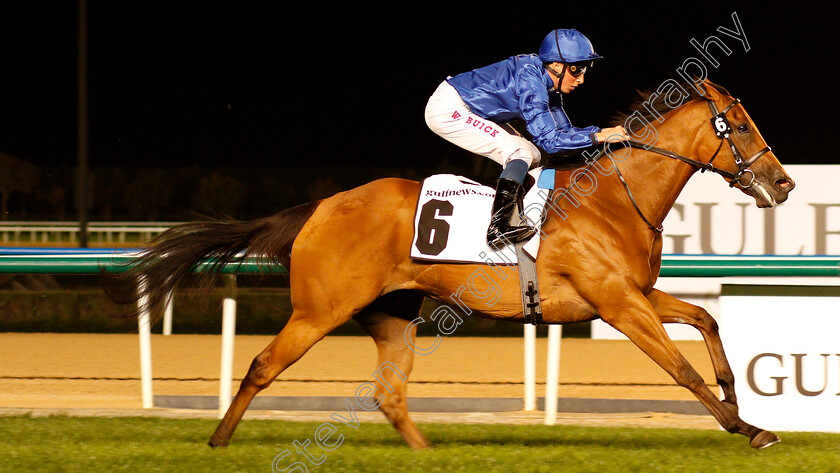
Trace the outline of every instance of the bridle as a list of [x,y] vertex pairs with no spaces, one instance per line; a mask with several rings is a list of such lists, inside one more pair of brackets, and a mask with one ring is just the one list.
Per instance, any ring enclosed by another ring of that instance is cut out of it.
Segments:
[[[712,114],[710,121],[716,135],[720,140],[719,146],[707,163],[685,157],[664,149],[651,146],[631,140],[627,142],[631,147],[654,152],[673,159],[677,159],[699,168],[702,172],[709,171],[720,175],[729,181],[731,187],[737,186],[742,189],[749,189],[755,182],[755,173],[748,168],[771,149],[768,145],[748,159],[744,159],[742,154],[737,148],[731,136],[732,131],[726,115],[730,110],[740,103],[739,99],[735,99],[720,112],[713,100],[705,98]],[[727,141],[734,158],[735,163],[738,167],[738,171],[734,173],[718,168],[712,164],[722,148],[724,141]],[[741,183],[741,178],[746,174],[750,174],[750,180],[745,184]]]
[[[652,146],[639,142],[630,140],[626,142],[631,147],[652,152],[684,162],[698,168],[703,172],[708,171],[715,173],[729,180],[730,187],[737,186],[742,189],[749,189],[755,184],[755,174],[749,167],[765,154],[772,150],[768,145],[748,159],[744,159],[742,154],[737,148],[731,136],[732,131],[726,115],[730,110],[740,103],[739,99],[735,99],[722,110],[718,111],[717,107],[713,100],[704,97],[712,114],[710,121],[716,135],[720,140],[719,146],[708,162],[704,162],[688,158],[668,150]],[[735,163],[738,167],[738,171],[733,173],[717,167],[712,164],[722,149],[725,140],[727,142],[734,157]],[[663,226],[655,226],[644,216],[617,165],[613,165],[630,199],[637,212],[650,229],[657,233],[663,233]],[[750,180],[745,184],[741,183],[741,179],[746,174],[750,174]],[[609,159],[613,159],[611,155],[607,153]],[[605,148],[598,155],[604,154]]]

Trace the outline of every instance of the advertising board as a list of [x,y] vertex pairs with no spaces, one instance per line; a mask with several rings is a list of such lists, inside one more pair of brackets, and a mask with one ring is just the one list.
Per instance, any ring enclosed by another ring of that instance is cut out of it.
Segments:
[[742,419],[763,429],[805,431],[840,432],[840,337],[840,287],[809,286],[737,285],[724,284],[720,304],[724,315],[719,320],[720,332],[729,361],[735,375],[735,387]]

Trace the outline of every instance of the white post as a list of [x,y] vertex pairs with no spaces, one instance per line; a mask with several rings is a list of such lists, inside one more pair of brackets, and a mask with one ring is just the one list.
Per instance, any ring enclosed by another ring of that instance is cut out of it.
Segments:
[[223,277],[225,278],[225,294],[223,302],[222,327],[222,347],[220,377],[219,412],[219,418],[223,418],[231,402],[232,392],[232,379],[234,348],[236,313],[236,275],[228,275]]
[[[150,314],[147,306],[148,296],[141,295],[138,304],[139,313],[138,318],[138,326],[140,350],[141,379],[142,399],[142,406],[144,409],[153,407],[152,370],[150,333]],[[141,294],[145,293],[145,281],[141,280],[138,284],[138,290]]]
[[545,403],[545,412],[544,425],[554,425],[556,420],[558,401],[559,368],[560,362],[560,355],[561,329],[561,325],[549,325],[548,330],[548,346],[546,380]]
[[167,296],[164,314],[162,334],[166,336],[172,335],[173,302],[174,295],[171,291],[170,294]]
[[531,324],[524,324],[524,411],[532,411],[536,410],[535,351],[536,339],[536,326]]

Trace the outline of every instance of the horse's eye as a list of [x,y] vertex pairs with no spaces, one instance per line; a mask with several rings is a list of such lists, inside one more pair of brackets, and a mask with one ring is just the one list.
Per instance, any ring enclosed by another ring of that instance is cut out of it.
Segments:
[[750,132],[749,131],[749,126],[746,124],[741,124],[738,128],[739,133],[743,133],[742,134]]

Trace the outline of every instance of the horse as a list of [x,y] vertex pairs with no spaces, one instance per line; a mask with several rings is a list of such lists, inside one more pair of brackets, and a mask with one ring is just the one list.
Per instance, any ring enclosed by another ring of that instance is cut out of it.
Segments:
[[[765,448],[781,441],[776,434],[746,423],[739,417],[732,370],[727,360],[714,318],[705,310],[654,288],[661,266],[662,223],[686,183],[697,170],[714,172],[764,208],[783,203],[795,184],[768,146],[739,100],[708,79],[680,83],[670,78],[669,86],[639,95],[635,112],[618,116],[618,122],[630,123],[631,143],[616,143],[575,169],[552,168],[556,183],[570,183],[550,196],[540,226],[540,243],[536,266],[541,288],[542,324],[564,324],[600,318],[623,334],[701,402],[727,432],[746,435],[752,448]],[[484,317],[525,324],[516,265],[494,265],[498,298],[489,307],[480,291],[458,290],[482,264],[417,261],[409,257],[420,182],[398,178],[383,178],[326,198],[293,207],[268,217],[244,221],[228,219],[189,222],[171,227],[148,245],[127,272],[104,275],[103,288],[117,303],[134,304],[143,299],[150,308],[160,308],[173,289],[203,261],[212,260],[214,269],[255,255],[288,268],[293,311],[286,325],[251,364],[229,408],[210,439],[209,446],[227,446],[241,418],[255,396],[327,334],[352,318],[375,340],[381,369],[369,404],[380,409],[409,446],[420,450],[430,444],[410,418],[406,400],[407,379],[412,369],[414,351],[411,345],[424,296],[443,302],[457,294],[460,304]],[[690,324],[702,333],[723,398],[716,396],[667,335],[663,323]]]

